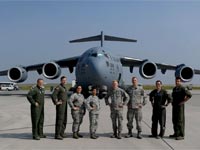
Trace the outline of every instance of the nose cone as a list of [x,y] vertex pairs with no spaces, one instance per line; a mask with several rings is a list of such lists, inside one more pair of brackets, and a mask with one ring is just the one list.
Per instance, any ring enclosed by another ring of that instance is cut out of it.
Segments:
[[106,66],[105,61],[103,57],[97,58],[99,57],[88,57],[86,61],[82,61],[77,68],[76,71],[77,82],[82,85],[84,84],[88,84],[85,86],[92,85],[100,85],[105,84],[106,72]]

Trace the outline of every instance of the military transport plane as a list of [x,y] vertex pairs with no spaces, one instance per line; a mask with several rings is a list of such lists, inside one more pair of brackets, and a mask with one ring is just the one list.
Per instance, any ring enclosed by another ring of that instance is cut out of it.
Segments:
[[8,79],[13,82],[22,82],[26,80],[28,76],[27,77],[27,72],[32,71],[36,71],[40,74],[43,74],[44,77],[48,79],[54,79],[58,78],[61,74],[61,68],[69,68],[70,73],[74,72],[74,67],[76,68],[75,71],[77,85],[81,85],[85,90],[88,90],[88,86],[92,86],[91,85],[99,87],[100,91],[104,91],[111,88],[111,84],[113,80],[119,80],[119,85],[123,86],[123,67],[129,67],[132,74],[134,67],[139,67],[139,72],[142,77],[148,79],[155,77],[157,71],[159,68],[164,75],[167,70],[175,70],[175,76],[181,77],[182,81],[187,82],[192,80],[194,74],[200,74],[200,70],[197,70],[183,64],[177,65],[171,65],[160,63],[155,63],[146,59],[142,60],[129,57],[116,57],[111,55],[107,49],[103,46],[103,42],[106,41],[134,42],[138,40],[117,37],[104,35],[102,31],[100,35],[83,38],[70,41],[70,43],[80,42],[101,41],[101,47],[94,47],[87,50],[80,56],[73,57],[50,62],[46,63],[37,64],[28,66],[16,66],[4,71],[0,71],[0,76],[8,76]]

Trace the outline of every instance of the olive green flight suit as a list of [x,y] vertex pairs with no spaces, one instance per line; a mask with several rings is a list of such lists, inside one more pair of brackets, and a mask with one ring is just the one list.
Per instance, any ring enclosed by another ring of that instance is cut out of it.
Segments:
[[[44,96],[45,92],[44,88],[41,88],[37,86],[32,87],[31,89],[28,93],[27,98],[31,104],[31,114],[32,128],[32,132],[33,138],[42,137],[43,135],[44,116]],[[35,105],[36,101],[39,105],[37,106]]]
[[190,98],[192,97],[191,93],[182,86],[178,86],[180,87],[175,87],[173,88],[172,97],[173,98],[172,105],[172,119],[174,131],[174,136],[177,137],[184,137],[185,135],[185,119],[184,104],[180,104],[184,99],[186,95],[189,99]]
[[[55,133],[55,137],[62,136],[60,137],[64,137],[64,133],[66,128],[67,122],[67,95],[68,91],[67,91],[66,87],[61,84],[57,86],[54,90],[52,94],[52,100],[55,105],[56,105],[56,118]],[[57,104],[59,105],[55,104],[58,102],[62,102],[62,104]]]

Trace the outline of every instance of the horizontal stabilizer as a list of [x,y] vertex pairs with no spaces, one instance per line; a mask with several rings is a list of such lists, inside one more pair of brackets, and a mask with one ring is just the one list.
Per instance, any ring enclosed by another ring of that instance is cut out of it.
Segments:
[[94,41],[101,41],[101,46],[103,46],[103,41],[116,41],[120,42],[118,41],[123,42],[137,42],[137,40],[133,39],[124,38],[112,36],[107,35],[103,35],[103,33],[102,31],[100,35],[88,37],[74,40],[68,41],[71,43],[87,42]]

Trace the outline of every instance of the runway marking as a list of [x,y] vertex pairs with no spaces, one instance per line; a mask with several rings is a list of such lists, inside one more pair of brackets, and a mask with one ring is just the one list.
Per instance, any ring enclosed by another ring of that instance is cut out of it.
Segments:
[[[175,150],[166,140],[161,137],[161,139],[171,150]],[[142,121],[144,124],[147,124],[145,125],[151,129],[151,126],[143,120]]]

